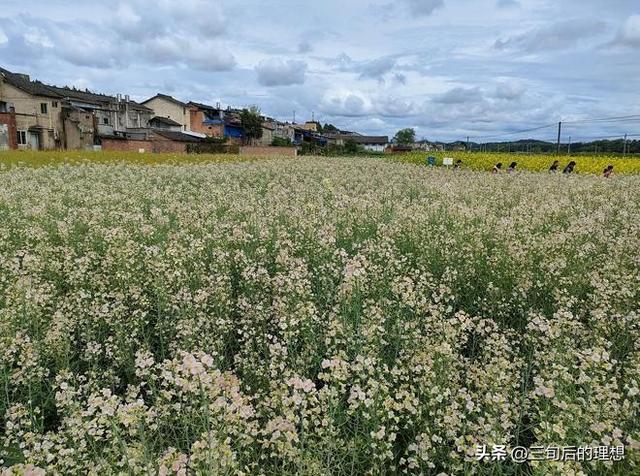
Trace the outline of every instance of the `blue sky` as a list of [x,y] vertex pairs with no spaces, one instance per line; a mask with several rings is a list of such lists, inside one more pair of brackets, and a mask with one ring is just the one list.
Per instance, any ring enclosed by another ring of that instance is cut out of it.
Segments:
[[[547,123],[640,113],[640,3],[636,0],[340,0],[301,2],[297,0],[132,0],[125,2],[2,0],[0,15],[0,66],[58,85],[73,85],[101,92],[129,94],[138,101],[161,92],[186,100],[237,106],[259,105],[265,114],[291,121],[295,109],[298,121],[312,118],[364,133],[393,135],[400,127],[416,127],[419,136],[434,140],[454,140],[513,132]],[[599,136],[640,132],[640,122],[573,125],[565,130],[575,140]],[[555,131],[551,128],[522,136],[553,140]]]

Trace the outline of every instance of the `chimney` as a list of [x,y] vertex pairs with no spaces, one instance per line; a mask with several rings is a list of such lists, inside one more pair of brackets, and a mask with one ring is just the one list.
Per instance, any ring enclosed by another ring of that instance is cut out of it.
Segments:
[[126,102],[130,102],[130,97],[129,95],[125,95],[125,100]]

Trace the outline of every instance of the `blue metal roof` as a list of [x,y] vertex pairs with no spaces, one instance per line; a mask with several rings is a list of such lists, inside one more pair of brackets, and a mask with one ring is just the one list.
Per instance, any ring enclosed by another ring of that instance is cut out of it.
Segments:
[[226,137],[239,138],[243,138],[244,136],[244,131],[243,127],[230,125],[226,124],[224,130],[224,134]]

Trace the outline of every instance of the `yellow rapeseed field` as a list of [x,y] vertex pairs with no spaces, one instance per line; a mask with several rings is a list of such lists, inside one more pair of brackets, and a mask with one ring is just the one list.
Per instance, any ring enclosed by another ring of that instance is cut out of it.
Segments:
[[589,156],[583,155],[579,156],[557,155],[534,155],[506,153],[456,152],[415,152],[407,154],[394,156],[394,159],[405,162],[426,164],[427,157],[432,156],[437,158],[436,165],[442,165],[443,157],[448,157],[462,160],[465,167],[476,170],[491,170],[496,163],[501,162],[505,170],[511,162],[517,162],[519,169],[533,171],[547,171],[555,159],[560,162],[560,170],[571,161],[576,161],[575,173],[582,174],[601,174],[607,165],[613,165],[615,173],[626,174],[640,174],[640,157],[596,156]]
[[[614,165],[616,174],[640,174],[640,157],[586,156],[527,155],[502,153],[456,152],[414,152],[414,153],[385,156],[385,158],[395,161],[426,165],[427,157],[432,156],[437,158],[436,166],[441,166],[444,156],[462,160],[464,168],[490,171],[496,163],[502,162],[505,170],[512,161],[517,161],[519,170],[546,171],[554,160],[560,160],[560,171],[570,160],[577,161],[576,174],[601,174],[606,166]],[[42,151],[12,151],[8,152],[0,152],[0,167],[21,165],[34,167],[67,164],[84,164],[99,163],[106,164],[121,163],[145,165],[200,163],[215,163],[252,161],[261,158],[257,157],[222,154],[215,155],[207,154],[197,155],[175,154],[144,154],[133,152]],[[350,160],[347,156],[342,160]]]
[[214,163],[248,161],[256,158],[242,157],[238,155],[222,154],[215,155],[211,154],[196,155],[192,154],[177,154],[165,153],[159,154],[128,152],[110,151],[93,152],[88,151],[1,151],[0,156],[0,167],[26,166],[35,167],[58,165],[99,164],[108,164],[121,163],[145,165],[191,163]]

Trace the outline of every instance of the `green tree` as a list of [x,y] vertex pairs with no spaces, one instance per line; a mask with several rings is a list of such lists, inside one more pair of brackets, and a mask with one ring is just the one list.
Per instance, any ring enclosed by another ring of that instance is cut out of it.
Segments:
[[292,141],[288,138],[274,137],[271,146],[286,147],[292,146]]
[[339,133],[340,131],[337,127],[332,124],[329,124],[325,123],[325,124],[323,127],[323,132],[326,133]]
[[345,153],[350,154],[355,154],[359,152],[360,148],[356,142],[352,140],[347,140],[344,145],[344,149]]
[[248,108],[243,109],[240,115],[242,125],[245,131],[246,138],[251,142],[261,139],[263,134],[262,123],[263,121],[260,110],[258,106],[251,106]]
[[393,142],[399,145],[406,145],[413,144],[416,138],[416,134],[415,129],[411,128],[407,128],[401,130],[397,132],[393,140]]

